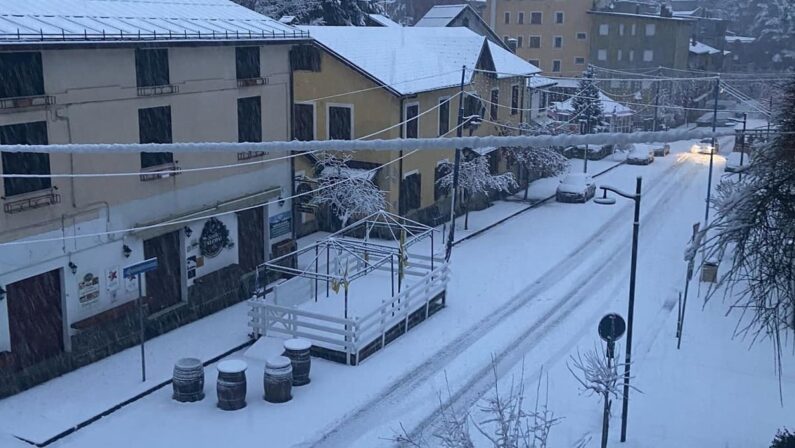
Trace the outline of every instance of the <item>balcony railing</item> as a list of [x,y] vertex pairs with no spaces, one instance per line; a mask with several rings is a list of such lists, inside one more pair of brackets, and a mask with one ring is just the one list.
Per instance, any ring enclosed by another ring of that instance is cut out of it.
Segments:
[[268,83],[268,78],[258,77],[260,78],[254,78],[238,79],[237,82],[238,87],[258,86],[267,85]]
[[19,199],[6,200],[4,204],[4,209],[5,213],[12,214],[22,212],[26,210],[34,209],[60,203],[61,202],[61,198],[54,187],[30,193]]
[[55,103],[55,97],[46,95],[41,95],[37,96],[30,96],[20,97],[4,98],[0,99],[0,110],[15,109],[33,107],[48,106]]
[[178,86],[174,85],[160,85],[162,86],[157,86],[137,87],[137,96],[152,96],[159,95],[174,94],[179,92]]
[[248,160],[260,157],[263,157],[269,154],[265,151],[247,151],[243,152],[237,152],[237,160],[240,161]]
[[143,182],[167,178],[173,176],[179,175],[181,169],[175,161],[164,165],[160,165],[155,167],[146,169],[146,171],[140,174],[140,180]]

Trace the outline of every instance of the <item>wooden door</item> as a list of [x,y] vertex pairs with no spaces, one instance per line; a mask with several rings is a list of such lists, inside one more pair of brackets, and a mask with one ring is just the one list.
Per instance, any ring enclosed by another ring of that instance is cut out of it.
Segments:
[[53,357],[61,353],[64,347],[63,336],[63,320],[61,302],[62,298],[60,270],[54,270],[7,285],[7,303],[12,356],[17,369],[30,366]]
[[180,255],[180,231],[175,231],[144,241],[144,253],[145,259],[157,257],[158,261],[158,269],[146,273],[146,288],[147,302],[151,314],[179,303],[181,299],[181,265],[183,261]]
[[264,207],[257,207],[252,209],[246,210],[238,213],[238,236],[239,264],[245,273],[253,271],[265,261],[265,238]]

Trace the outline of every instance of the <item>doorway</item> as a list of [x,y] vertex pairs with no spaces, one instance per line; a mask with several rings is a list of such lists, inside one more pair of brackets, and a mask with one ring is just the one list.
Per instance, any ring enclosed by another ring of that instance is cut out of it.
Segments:
[[264,207],[257,207],[237,213],[238,221],[238,236],[239,264],[244,272],[252,272],[261,264],[265,262],[265,230]]
[[7,285],[7,303],[11,348],[14,364],[18,370],[49,359],[63,352],[64,344],[61,280],[61,270],[57,269]]
[[154,313],[177,304],[181,301],[182,282],[181,277],[181,266],[182,260],[180,248],[180,231],[175,231],[144,241],[144,259],[158,258],[158,269],[145,273],[147,302],[150,313]]

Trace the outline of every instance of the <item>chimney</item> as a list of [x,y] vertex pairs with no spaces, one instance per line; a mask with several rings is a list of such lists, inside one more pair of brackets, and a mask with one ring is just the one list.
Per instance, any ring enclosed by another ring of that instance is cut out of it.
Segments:
[[510,51],[515,54],[517,50],[517,44],[518,46],[517,39],[515,38],[511,38],[507,39],[506,43]]

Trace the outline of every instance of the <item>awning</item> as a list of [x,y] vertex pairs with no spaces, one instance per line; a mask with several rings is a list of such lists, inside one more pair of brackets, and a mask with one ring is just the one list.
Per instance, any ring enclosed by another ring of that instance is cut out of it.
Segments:
[[269,201],[279,196],[281,192],[281,187],[271,187],[263,191],[231,200],[218,203],[214,206],[191,212],[172,216],[166,218],[140,224],[136,224],[134,228],[140,228],[142,230],[132,231],[131,235],[144,240],[165,234],[179,229],[188,224],[184,221],[191,220],[200,220],[213,215],[239,210],[266,204]]

